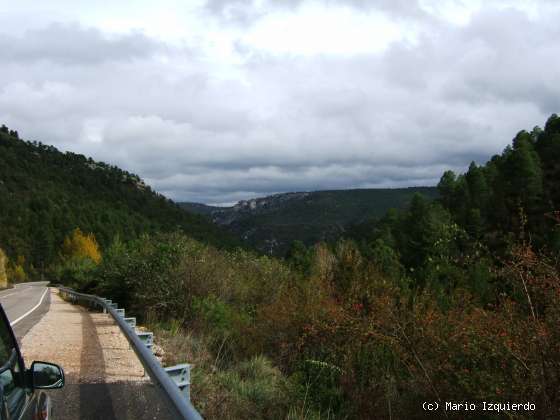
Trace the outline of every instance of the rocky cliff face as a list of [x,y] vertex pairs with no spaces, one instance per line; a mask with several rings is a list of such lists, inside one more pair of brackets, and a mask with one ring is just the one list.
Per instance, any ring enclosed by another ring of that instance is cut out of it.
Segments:
[[237,221],[246,217],[251,216],[268,213],[279,210],[290,201],[301,200],[310,195],[310,193],[304,192],[284,193],[253,199],[240,201],[232,207],[227,207],[223,208],[213,207],[209,214],[214,222],[223,225],[229,225]]

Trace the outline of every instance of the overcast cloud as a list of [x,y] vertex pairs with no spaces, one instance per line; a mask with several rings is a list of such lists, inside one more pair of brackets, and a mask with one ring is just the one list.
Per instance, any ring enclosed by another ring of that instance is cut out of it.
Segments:
[[18,130],[23,137],[94,157],[139,174],[157,190],[178,201],[226,203],[276,192],[349,188],[435,185],[445,169],[463,171],[472,160],[482,163],[503,150],[517,131],[543,125],[549,114],[560,111],[560,6],[554,1],[386,1],[340,0],[304,1],[213,0],[196,2],[165,1],[155,2],[133,1],[102,9],[69,0],[56,0],[41,8],[31,1],[14,2],[0,16],[0,121]]

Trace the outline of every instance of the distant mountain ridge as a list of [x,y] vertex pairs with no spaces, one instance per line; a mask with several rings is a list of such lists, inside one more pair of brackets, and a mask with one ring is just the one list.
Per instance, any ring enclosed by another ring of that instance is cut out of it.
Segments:
[[381,217],[391,208],[402,208],[407,204],[415,193],[420,193],[431,199],[438,196],[436,187],[408,187],[410,188],[332,190],[308,192],[297,192],[283,193],[241,201],[233,206],[227,207],[208,206],[200,203],[178,203],[185,210],[207,216],[214,222],[226,227],[250,245],[264,252],[276,255],[283,255],[295,239],[309,245],[322,240],[329,240],[340,236],[348,225],[362,222],[375,217]]
[[200,203],[182,202],[178,204],[183,208],[194,213],[210,216],[215,223],[223,225],[228,225],[245,216],[267,213],[278,209],[289,201],[294,200],[301,199],[312,193],[306,192],[290,192],[288,193],[281,193],[263,197],[259,197],[247,200],[242,200],[232,206],[212,206]]

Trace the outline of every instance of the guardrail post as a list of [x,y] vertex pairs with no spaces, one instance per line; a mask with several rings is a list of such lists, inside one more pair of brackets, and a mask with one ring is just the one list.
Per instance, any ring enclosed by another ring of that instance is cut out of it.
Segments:
[[[112,300],[103,298],[100,298],[107,303],[109,306],[112,302]],[[103,307],[103,313],[107,313],[107,311],[105,307]]]
[[190,401],[190,373],[191,365],[186,363],[164,368],[171,378],[176,384],[181,392],[181,394],[185,397],[187,401]]
[[128,318],[124,318],[124,320],[128,325],[129,327],[134,329],[136,326],[136,318],[134,317],[126,317]]
[[144,344],[151,350],[153,345],[153,332],[147,332],[138,330],[134,330],[136,334]]
[[125,318],[125,309],[121,309],[123,308],[119,309],[116,309],[117,314],[123,318]]

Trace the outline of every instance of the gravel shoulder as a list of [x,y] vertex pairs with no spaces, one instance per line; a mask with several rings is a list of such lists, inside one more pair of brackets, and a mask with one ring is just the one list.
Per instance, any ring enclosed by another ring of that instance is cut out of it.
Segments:
[[144,381],[148,380],[143,368],[118,326],[108,314],[89,312],[83,307],[70,304],[61,299],[55,291],[51,289],[51,302],[50,309],[44,316],[22,339],[22,352],[27,366],[34,360],[44,360],[59,364],[64,368],[68,383],[107,383],[123,381]]
[[125,337],[110,315],[96,312],[90,312],[85,308],[78,305],[73,305],[61,299],[56,289],[50,289],[50,306],[48,312],[21,338],[21,349],[27,367],[35,360],[46,361],[56,363],[63,367],[66,377],[66,383],[64,389],[48,391],[53,403],[54,416],[58,419],[170,419],[174,417],[164,405],[156,387],[152,383]]

